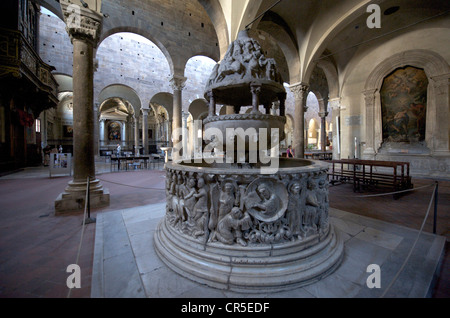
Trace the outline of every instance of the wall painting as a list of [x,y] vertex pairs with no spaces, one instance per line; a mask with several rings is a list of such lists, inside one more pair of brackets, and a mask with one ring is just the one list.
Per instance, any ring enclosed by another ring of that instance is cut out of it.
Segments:
[[427,102],[427,92],[428,80],[425,72],[421,69],[410,66],[397,69],[385,78],[380,92],[381,98],[383,133],[383,142],[420,142],[425,140],[426,112]]

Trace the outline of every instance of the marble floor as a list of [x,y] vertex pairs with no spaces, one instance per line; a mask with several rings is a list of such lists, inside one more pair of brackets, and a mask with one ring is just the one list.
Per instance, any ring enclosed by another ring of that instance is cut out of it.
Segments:
[[[435,273],[439,272],[440,260],[444,253],[445,237],[421,232],[415,248],[410,257],[408,262],[392,285],[391,282],[398,272],[418,236],[418,231],[409,228],[346,212],[332,208],[330,212],[331,222],[345,239],[345,248],[343,260],[340,266],[335,272],[316,283],[293,290],[274,293],[268,293],[263,290],[256,294],[245,294],[212,288],[187,279],[170,270],[156,255],[153,245],[153,237],[155,229],[165,212],[165,203],[160,203],[129,209],[125,209],[99,214],[97,220],[91,290],[91,297],[124,298],[156,297],[167,298],[324,298],[373,298],[383,296],[389,298],[416,298],[429,297],[432,290]],[[367,279],[372,272],[366,272],[369,264],[378,264],[381,270],[381,288],[369,288],[366,283]],[[385,288],[391,285],[387,292]]]
[[[54,200],[73,177],[67,176],[49,178],[49,167],[26,168],[16,172],[0,176],[0,280],[0,298],[68,298],[66,267],[75,262],[78,251],[81,270],[81,289],[73,289],[69,298],[109,297],[216,297],[258,297],[254,294],[242,295],[205,287],[178,276],[164,266],[154,252],[152,242],[154,229],[163,215],[165,174],[161,167],[151,167],[147,170],[111,171],[110,163],[96,162],[97,176],[110,191],[111,202],[109,207],[91,210],[92,216],[97,218],[97,223],[81,226],[83,218],[82,211],[54,216]],[[332,221],[346,238],[345,253],[342,265],[334,274],[315,284],[296,290],[268,295],[266,297],[379,297],[405,258],[414,241],[428,205],[432,191],[430,187],[420,189],[397,200],[387,197],[362,198],[352,192],[351,185],[330,186],[330,201]],[[450,216],[450,181],[439,181],[439,209],[437,227],[437,236],[432,235],[432,214],[428,220],[408,265],[385,297],[418,297],[429,296],[429,286],[441,247],[442,236],[450,240],[449,224]],[[447,242],[444,257],[432,298],[450,298],[450,260]],[[368,289],[364,283],[368,276],[366,269],[368,263],[375,263],[381,266],[381,289]],[[429,184],[432,180],[414,178],[416,188]],[[80,237],[83,237],[80,251]]]

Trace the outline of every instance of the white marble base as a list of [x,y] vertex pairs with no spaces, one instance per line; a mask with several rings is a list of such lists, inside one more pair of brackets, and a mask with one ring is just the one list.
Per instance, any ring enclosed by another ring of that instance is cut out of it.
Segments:
[[[97,214],[95,246],[91,290],[91,297],[122,298],[152,297],[157,298],[255,298],[327,298],[331,297],[360,298],[374,298],[382,295],[400,268],[417,236],[417,230],[330,208],[330,220],[345,242],[344,256],[340,265],[334,272],[312,284],[287,291],[273,292],[262,288],[258,293],[243,293],[209,287],[200,282],[183,277],[172,270],[156,256],[153,239],[158,225],[165,214],[165,203]],[[445,237],[435,235],[428,233],[422,233],[414,251],[406,266],[385,296],[389,298],[403,297],[429,297],[432,290],[435,276],[438,272],[445,245]],[[381,288],[367,288],[366,281],[370,274],[366,267],[371,264],[378,264],[381,269]]]

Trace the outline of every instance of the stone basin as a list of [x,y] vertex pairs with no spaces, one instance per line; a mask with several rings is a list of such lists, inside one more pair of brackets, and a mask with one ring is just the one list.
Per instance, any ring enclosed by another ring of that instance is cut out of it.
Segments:
[[279,158],[279,168],[271,174],[263,175],[260,170],[251,165],[237,166],[233,163],[207,162],[170,162],[166,164],[166,193],[167,197],[166,214],[155,232],[155,249],[162,261],[179,274],[212,287],[243,292],[277,291],[290,289],[316,282],[334,271],[340,263],[343,253],[343,240],[328,220],[328,196],[327,165],[318,161],[299,159]]
[[[285,117],[264,114],[257,112],[258,113],[235,114],[224,115],[211,117],[207,117],[203,122],[205,132],[210,131],[206,139],[212,134],[222,136],[215,140],[218,148],[225,150],[225,146],[227,142],[233,142],[235,151],[239,144],[244,145],[245,149],[249,151],[249,146],[250,140],[256,143],[259,149],[265,150],[270,149],[274,146],[278,146],[279,142],[285,138],[284,128],[286,121]],[[266,141],[261,142],[262,135],[263,133]],[[272,135],[277,137],[272,141]],[[230,136],[230,131],[234,132]]]

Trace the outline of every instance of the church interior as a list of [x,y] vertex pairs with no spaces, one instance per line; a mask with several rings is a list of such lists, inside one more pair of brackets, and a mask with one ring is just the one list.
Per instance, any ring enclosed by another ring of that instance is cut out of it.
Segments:
[[[165,209],[167,189],[165,163],[179,159],[171,147],[182,143],[182,158],[195,158],[202,154],[202,123],[213,114],[219,116],[253,113],[251,105],[240,107],[211,103],[204,92],[211,76],[243,29],[260,44],[262,53],[276,63],[285,94],[280,102],[258,106],[262,113],[285,117],[284,131],[275,153],[285,158],[291,148],[295,159],[316,160],[328,165],[330,218],[345,234],[344,263],[363,257],[381,263],[381,274],[392,278],[410,251],[426,255],[427,265],[413,254],[408,269],[386,297],[450,298],[449,256],[448,252],[450,205],[450,2],[443,0],[295,0],[33,0],[5,0],[1,2],[0,77],[0,196],[2,223],[0,233],[0,298],[189,297],[242,297],[236,293],[203,288],[165,268],[149,242]],[[383,291],[366,288],[366,269],[355,279],[348,269],[339,268],[333,283],[319,283],[277,295],[261,290],[258,297],[380,297]],[[66,267],[77,262],[81,269],[81,288],[68,288]],[[387,187],[367,186],[364,164],[379,173],[376,183]],[[87,204],[96,222],[84,225]],[[364,241],[371,247],[355,246]]]

